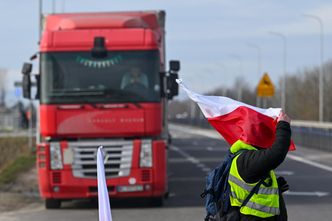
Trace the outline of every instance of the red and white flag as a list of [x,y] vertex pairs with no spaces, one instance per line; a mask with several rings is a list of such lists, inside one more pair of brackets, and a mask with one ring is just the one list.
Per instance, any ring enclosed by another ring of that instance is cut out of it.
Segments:
[[[222,96],[206,96],[193,92],[186,87],[181,79],[176,79],[177,83],[184,89],[190,98],[198,104],[203,114],[208,120],[211,125],[219,132],[230,145],[239,140],[251,145],[263,148],[270,148],[275,140],[277,118],[282,108],[271,108],[265,109],[256,107]],[[291,141],[290,150],[295,150],[295,145]]]

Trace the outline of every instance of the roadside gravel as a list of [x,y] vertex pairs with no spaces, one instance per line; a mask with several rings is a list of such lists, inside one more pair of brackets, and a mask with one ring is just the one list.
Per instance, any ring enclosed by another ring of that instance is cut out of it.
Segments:
[[34,203],[41,202],[39,195],[38,188],[37,176],[37,172],[35,166],[28,171],[19,175],[14,182],[0,187],[0,212],[7,212],[17,210],[27,206]]

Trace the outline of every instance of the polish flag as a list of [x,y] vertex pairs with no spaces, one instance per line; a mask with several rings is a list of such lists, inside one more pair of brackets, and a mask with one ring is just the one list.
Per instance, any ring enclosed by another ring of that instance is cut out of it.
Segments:
[[[264,109],[256,107],[222,96],[207,96],[201,95],[192,91],[187,88],[181,79],[176,79],[177,83],[184,89],[190,98],[198,104],[203,114],[208,120],[211,125],[219,132],[230,145],[239,140],[251,145],[263,148],[270,148],[274,142],[276,131],[277,118],[282,108],[272,108]],[[292,141],[289,150],[295,150],[295,146]]]
[[109,195],[106,183],[105,172],[104,163],[104,159],[103,148],[104,147],[100,146],[97,151],[97,171],[98,191],[98,197],[99,217],[99,221],[112,221],[111,209],[110,206]]

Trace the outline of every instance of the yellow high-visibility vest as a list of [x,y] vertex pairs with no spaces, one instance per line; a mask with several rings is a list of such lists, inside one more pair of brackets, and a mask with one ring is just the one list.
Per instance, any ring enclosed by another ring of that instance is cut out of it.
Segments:
[[[254,183],[246,183],[241,177],[238,172],[237,164],[236,162],[240,154],[235,157],[231,165],[229,177],[228,181],[231,187],[230,200],[231,205],[234,206],[240,207],[240,213],[247,215],[251,215],[263,218],[271,217],[280,214],[279,201],[279,193],[277,180],[274,171],[270,171],[269,175],[264,181],[267,185],[261,184],[257,193],[253,195],[245,206],[241,207],[241,206],[243,202],[258,182]],[[232,145],[231,150],[232,153],[236,153],[240,150],[258,150],[252,146],[245,143],[239,140]]]

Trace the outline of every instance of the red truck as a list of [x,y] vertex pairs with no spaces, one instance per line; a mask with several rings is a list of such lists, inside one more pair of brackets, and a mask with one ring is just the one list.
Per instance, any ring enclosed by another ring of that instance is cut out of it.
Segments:
[[[45,200],[45,208],[59,208],[64,200],[97,197],[96,151],[99,146],[103,146],[106,154],[105,169],[110,198],[146,198],[156,205],[161,205],[168,190],[167,165],[167,151],[170,140],[167,121],[167,102],[179,93],[176,81],[180,67],[179,61],[170,61],[169,66],[170,71],[166,71],[165,52],[165,11],[139,11],[130,12],[80,13],[51,14],[45,17],[43,30],[39,45],[39,72],[36,76],[37,91],[36,96],[39,101],[37,129],[37,163],[40,194]],[[32,63],[24,63],[22,71],[23,75],[23,96],[31,99],[31,81]]]

